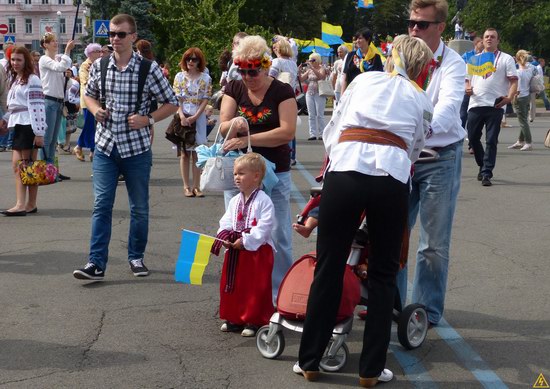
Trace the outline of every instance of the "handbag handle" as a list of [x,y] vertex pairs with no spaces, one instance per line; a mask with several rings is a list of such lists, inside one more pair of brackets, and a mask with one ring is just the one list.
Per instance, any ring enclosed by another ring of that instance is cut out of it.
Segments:
[[[223,147],[229,136],[232,130],[234,125],[237,120],[244,120],[244,123],[245,121],[247,127],[248,141],[247,151],[245,152],[249,153],[252,152],[251,144],[250,139],[250,132],[248,123],[245,118],[240,117],[236,117],[231,120],[231,124],[229,129],[223,142],[220,150],[223,150]],[[218,126],[218,130],[216,136],[215,141],[216,143],[220,135],[220,127],[222,126]]]

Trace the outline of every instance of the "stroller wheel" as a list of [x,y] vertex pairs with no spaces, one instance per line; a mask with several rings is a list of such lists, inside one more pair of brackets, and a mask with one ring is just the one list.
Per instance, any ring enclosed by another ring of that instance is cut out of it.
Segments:
[[320,362],[320,367],[323,371],[332,372],[336,372],[343,368],[347,361],[349,354],[349,350],[347,344],[343,343],[341,347],[337,350],[334,356],[329,355],[334,342],[330,340],[326,350]]
[[256,345],[261,355],[265,358],[270,359],[274,359],[281,355],[284,350],[285,346],[285,341],[283,333],[280,331],[273,334],[271,341],[268,340],[269,336],[270,327],[271,326],[267,325],[262,327],[257,331],[256,338]]
[[405,307],[405,309],[399,314],[398,323],[398,339],[402,346],[409,350],[417,348],[425,341],[428,328],[428,322],[427,313],[423,305],[419,304],[412,304]]

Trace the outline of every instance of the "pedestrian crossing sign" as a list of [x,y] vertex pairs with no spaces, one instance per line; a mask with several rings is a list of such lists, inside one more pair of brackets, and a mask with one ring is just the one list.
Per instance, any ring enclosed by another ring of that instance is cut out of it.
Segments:
[[7,44],[15,44],[15,36],[11,35],[5,35],[4,38],[4,43]]
[[108,36],[109,28],[108,28],[110,20],[95,20],[94,23],[94,36],[97,37],[102,37],[107,38]]
[[538,377],[533,386],[533,388],[550,388],[550,387],[548,384],[548,383],[542,373],[540,373]]

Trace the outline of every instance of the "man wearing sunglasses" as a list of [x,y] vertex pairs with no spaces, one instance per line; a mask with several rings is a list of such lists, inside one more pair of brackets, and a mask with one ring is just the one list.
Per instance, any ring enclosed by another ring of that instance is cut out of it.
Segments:
[[[89,110],[97,121],[95,150],[93,162],[93,176],[94,204],[88,262],[84,267],[73,272],[75,278],[85,280],[102,280],[106,269],[112,224],[112,212],[119,174],[124,175],[130,206],[130,228],[128,240],[128,261],[134,276],[148,276],[148,270],[142,261],[147,243],[149,219],[149,181],[152,159],[150,126],[176,112],[178,104],[172,88],[157,63],[153,61],[146,75],[142,95],[138,98],[138,87],[140,79],[140,69],[144,63],[144,59],[134,52],[132,46],[137,37],[137,28],[135,20],[131,15],[119,14],[111,19],[109,36],[114,52],[108,58],[105,77],[101,77],[101,60],[95,61],[91,68],[84,99]],[[154,112],[149,113],[152,99],[156,99],[161,106]]]
[[[449,250],[452,224],[457,197],[460,185],[462,148],[466,132],[462,126],[459,114],[465,88],[465,65],[460,55],[445,45],[441,38],[448,15],[448,4],[446,0],[413,0],[410,4],[410,18],[408,22],[409,35],[424,40],[434,54],[434,60],[427,78],[426,92],[434,106],[434,111],[430,131],[426,138],[426,147],[439,152],[439,159],[428,163],[416,163],[409,203],[409,229],[413,228],[418,214],[420,214],[420,238],[416,261],[416,270],[413,284],[412,303],[422,303],[426,308],[429,322],[434,326],[439,322],[443,314],[449,258]],[[407,288],[407,268],[398,274],[398,284],[402,302],[405,303]]]

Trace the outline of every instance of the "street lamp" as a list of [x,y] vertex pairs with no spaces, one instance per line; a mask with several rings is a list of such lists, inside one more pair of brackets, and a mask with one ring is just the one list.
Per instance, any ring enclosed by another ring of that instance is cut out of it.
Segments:
[[60,53],[62,52],[61,37],[61,19],[62,13],[61,11],[57,11],[58,25],[58,52]]

